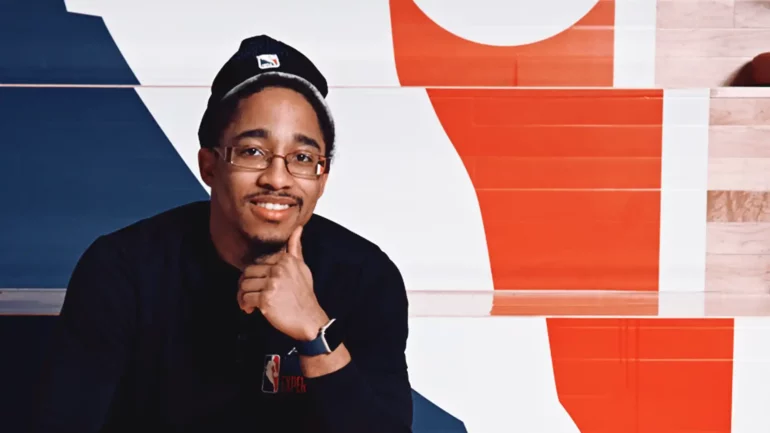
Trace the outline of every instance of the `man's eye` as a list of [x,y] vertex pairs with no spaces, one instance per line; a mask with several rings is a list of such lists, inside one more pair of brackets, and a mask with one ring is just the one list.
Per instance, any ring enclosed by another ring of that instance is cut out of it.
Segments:
[[296,161],[300,163],[307,164],[312,164],[317,162],[319,158],[315,155],[310,153],[299,153],[295,155],[295,157]]
[[244,147],[239,150],[238,154],[241,156],[264,156],[264,152],[260,149],[255,147]]

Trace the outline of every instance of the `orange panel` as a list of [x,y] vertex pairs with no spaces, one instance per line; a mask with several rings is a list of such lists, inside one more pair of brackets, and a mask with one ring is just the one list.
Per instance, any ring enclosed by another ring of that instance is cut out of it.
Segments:
[[661,157],[662,130],[660,125],[625,126],[601,125],[574,125],[520,126],[479,126],[472,129],[473,147],[458,149],[459,152],[475,156],[555,157]]
[[[428,93],[445,131],[463,160],[477,193],[485,228],[495,288],[505,290],[602,289],[656,291],[658,282],[661,155],[662,145],[662,91],[638,90],[431,89]],[[504,314],[511,306],[496,304],[492,314]],[[613,191],[598,191],[593,188],[605,188]]]
[[[533,90],[529,91],[520,89],[502,90],[491,90],[487,97],[474,97],[472,125],[525,125],[529,126],[544,125],[587,125],[591,126],[602,125],[614,126],[633,125],[662,125],[662,91],[648,91],[626,96],[616,95],[609,91],[597,92],[580,97],[571,92],[560,90]],[[440,93],[434,90],[430,90],[432,96]]]
[[569,223],[575,220],[577,210],[581,211],[577,216],[582,218],[581,214],[594,223],[609,222],[624,223],[630,220],[647,223],[658,223],[660,216],[660,194],[656,191],[553,191],[502,190],[478,190],[477,195],[480,205],[490,216],[484,220],[493,223],[531,223],[558,224]]
[[[599,289],[655,291],[657,287],[658,273],[660,195],[658,191],[482,191],[477,191],[487,233],[502,233],[487,240],[494,282],[497,289],[541,290]],[[494,314],[506,314],[496,303]]]
[[659,223],[635,221],[621,222],[598,222],[589,220],[589,215],[576,212],[576,219],[570,222],[518,223],[484,222],[488,233],[500,233],[505,235],[487,237],[493,281],[497,290],[623,290],[656,291],[658,282]]
[[731,423],[733,319],[548,319],[549,337],[557,390],[561,402],[582,433],[610,433],[625,432],[648,433],[671,433],[692,432],[729,433]]
[[473,185],[478,189],[491,188],[580,188],[660,188],[661,180],[661,158],[522,158],[500,157],[477,157],[475,163],[476,172]]
[[573,26],[545,40],[521,46],[503,47],[480,44],[461,38],[442,28],[425,15],[412,0],[390,0],[390,6],[395,62],[401,85],[410,86],[613,86],[614,23],[615,5],[614,0],[602,0]]

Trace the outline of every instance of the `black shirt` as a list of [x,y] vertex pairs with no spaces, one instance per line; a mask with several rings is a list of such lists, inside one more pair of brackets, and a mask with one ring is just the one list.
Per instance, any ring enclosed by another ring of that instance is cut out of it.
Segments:
[[374,244],[321,216],[313,215],[303,231],[301,242],[305,261],[312,273],[316,297],[329,317],[336,318],[353,361],[344,368],[320,378],[303,379],[296,354],[288,354],[296,343],[272,327],[258,311],[248,316],[238,308],[236,297],[239,271],[219,258],[208,231],[209,202],[205,200],[172,209],[96,239],[83,254],[72,273],[51,348],[51,354],[44,376],[38,430],[42,432],[367,432],[411,432],[412,404],[405,354],[408,329],[406,292],[400,272],[388,256]]

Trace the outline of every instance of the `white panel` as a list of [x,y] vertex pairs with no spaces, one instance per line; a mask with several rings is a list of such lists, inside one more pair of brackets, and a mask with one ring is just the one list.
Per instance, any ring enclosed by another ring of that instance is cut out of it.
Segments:
[[210,85],[220,67],[237,49],[242,39],[259,34],[266,34],[290,44],[308,56],[326,76],[330,85],[342,86],[363,85],[398,85],[393,53],[389,7],[387,1],[330,0],[313,2],[304,0],[260,1],[227,0],[207,1],[169,0],[117,0],[106,2],[76,0],[70,5],[81,13],[90,13],[102,16],[109,31],[140,83],[144,85]]
[[[668,90],[664,91],[661,214],[659,289],[662,295],[666,292],[689,292],[704,293],[705,287],[706,227],[708,152],[709,95],[708,89]],[[705,307],[702,297],[697,297],[684,308],[680,303],[665,303],[666,297],[661,295],[660,315],[703,316]]]
[[614,60],[614,87],[652,87],[655,83],[656,15],[656,0],[616,0]]
[[469,433],[523,432],[530,433],[579,433],[577,427],[559,401],[556,388],[545,318],[488,317],[484,318],[414,318],[410,320],[410,333],[407,356],[412,387],[434,403],[464,422]]
[[[409,290],[453,290],[492,291],[493,283],[481,213],[473,186],[462,162],[439,122],[425,90],[416,88],[392,88],[388,89],[332,89],[329,100],[338,127],[337,158],[333,164],[325,194],[319,202],[316,211],[376,243],[388,253],[400,267]],[[208,94],[208,88],[139,88],[137,92],[189,168],[200,182],[197,159],[198,143],[197,132]],[[489,296],[473,297],[464,310],[467,314],[488,315],[493,299]]]
[[[318,206],[318,212],[375,241],[401,266],[409,290],[493,290],[489,257],[480,209],[472,183],[457,152],[443,130],[425,90],[417,88],[386,89],[333,89],[329,99],[338,127],[337,160],[333,163],[326,191]],[[491,307],[490,297],[479,298],[480,312],[488,313]]]
[[522,45],[540,41],[551,37],[571,27],[582,18],[597,4],[599,0],[540,0],[536,1],[526,0],[487,0],[461,1],[433,0],[414,0],[418,7],[437,24],[446,30],[460,37],[474,42],[491,45],[505,46]]
[[204,184],[200,176],[197,154],[200,147],[197,134],[199,123],[203,115],[210,92],[208,88],[172,88],[136,87],[136,91],[166,136],[204,189],[209,192],[209,187]]
[[747,433],[766,432],[770,431],[770,388],[770,331],[770,318],[736,318],[734,328],[733,382],[732,395],[732,433]]
[[94,15],[99,16],[99,6],[105,2],[98,0],[64,0],[65,5],[67,12],[88,15]]
[[479,290],[462,291],[456,290],[447,291],[433,290],[408,290],[409,312],[410,316],[417,317],[458,317],[485,317],[490,315],[495,296],[494,290],[483,291]]

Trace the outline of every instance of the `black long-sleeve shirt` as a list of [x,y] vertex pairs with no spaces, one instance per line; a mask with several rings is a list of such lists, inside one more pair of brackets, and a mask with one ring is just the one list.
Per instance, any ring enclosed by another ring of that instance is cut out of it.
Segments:
[[[248,316],[239,310],[236,298],[239,271],[219,258],[210,239],[208,228],[209,202],[205,200],[173,209],[96,239],[82,255],[71,276],[44,376],[37,432],[134,432],[155,431],[194,432],[316,432],[397,433],[411,431],[412,403],[405,354],[407,334],[407,300],[403,280],[395,264],[375,245],[331,221],[315,214],[303,229],[302,244],[304,258],[313,275],[315,294],[329,317],[336,318],[353,361],[339,371],[317,378],[303,378],[296,353],[288,355],[296,343],[273,328],[258,311]],[[265,374],[267,365],[278,370],[278,375]]]

